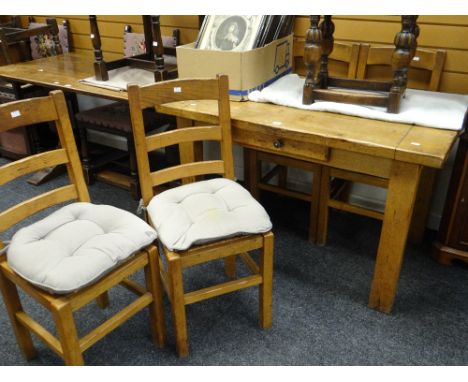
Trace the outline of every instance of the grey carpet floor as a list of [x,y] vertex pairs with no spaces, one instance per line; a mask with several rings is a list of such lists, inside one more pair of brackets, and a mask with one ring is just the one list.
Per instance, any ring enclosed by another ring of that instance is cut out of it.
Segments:
[[[308,206],[303,203],[266,194],[262,200],[274,222],[275,242],[273,311],[273,328],[265,331],[258,328],[257,289],[252,288],[188,306],[187,312],[190,354],[186,359],[177,359],[169,305],[165,298],[166,323],[168,330],[168,345],[163,350],[152,347],[146,311],[141,312],[89,349],[84,355],[87,365],[398,365],[468,365],[468,267],[462,264],[449,267],[439,265],[428,256],[435,233],[428,232],[424,245],[416,247],[408,246],[403,264],[396,301],[392,314],[388,315],[366,308],[381,224],[371,219],[343,213],[332,213],[330,221],[329,245],[318,248],[307,241]],[[0,302],[0,365],[63,365],[62,361],[38,339],[34,338],[39,357],[29,362],[23,359],[16,344],[4,306]],[[93,302],[75,314],[79,333],[83,335],[133,298],[124,288],[116,288],[110,292],[111,306],[103,311]],[[27,184],[23,178],[0,188],[0,211],[43,190],[65,184],[67,178],[63,176],[38,188]],[[128,192],[101,183],[89,187],[93,202],[109,204],[135,212],[137,204]],[[216,262],[187,270],[185,290],[206,286],[223,279],[223,263]],[[42,307],[23,294],[25,310],[54,333],[52,320]],[[3,239],[10,237],[19,226],[0,235]],[[36,216],[24,225],[43,216],[50,210]],[[239,264],[241,275],[246,270]]]

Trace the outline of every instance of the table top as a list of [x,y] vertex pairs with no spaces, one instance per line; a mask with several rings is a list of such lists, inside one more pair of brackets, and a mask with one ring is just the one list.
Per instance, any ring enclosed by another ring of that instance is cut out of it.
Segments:
[[[255,127],[255,131],[322,145],[333,148],[346,150],[437,168],[442,167],[459,132],[369,119],[339,114],[295,109],[266,103],[244,102],[231,102],[231,116],[233,123],[233,127],[247,132]],[[214,101],[182,101],[163,105],[159,110],[181,117],[212,123],[216,123],[217,105]]]
[[80,80],[94,75],[93,58],[79,53],[65,53],[62,55],[54,56],[35,60],[8,65],[0,66],[0,78],[34,84],[61,90],[101,97],[116,100],[127,100],[127,96],[126,92],[109,90],[81,83]]
[[[333,148],[368,154],[384,158],[394,159],[436,168],[442,167],[459,132],[369,119],[332,113],[294,109],[276,105],[250,102],[231,102],[231,112],[234,129],[247,133],[253,128],[262,132],[322,145]],[[116,100],[127,100],[127,92],[109,90],[81,83],[78,81],[93,75],[93,58],[77,53],[67,53],[62,55],[4,66],[0,66],[0,78],[41,85],[46,87]],[[216,119],[217,107],[215,101],[185,101],[165,105],[161,110],[177,116],[213,123]]]

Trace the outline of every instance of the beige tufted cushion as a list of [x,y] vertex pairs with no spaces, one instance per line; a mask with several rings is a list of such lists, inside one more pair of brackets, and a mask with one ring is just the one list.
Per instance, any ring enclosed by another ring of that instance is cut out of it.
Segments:
[[11,268],[21,276],[37,286],[54,293],[68,293],[79,289],[97,280],[127,258],[152,242],[157,238],[156,232],[146,222],[129,212],[107,205],[95,205],[88,203],[73,203],[58,210],[47,217],[31,225],[19,230],[13,237],[7,253],[7,261]]
[[184,250],[195,244],[199,244],[243,234],[251,234],[267,232],[273,227],[268,215],[262,206],[241,186],[232,180],[220,178],[210,180],[192,183],[168,190],[154,197],[148,206],[147,211],[158,233],[159,238],[165,246],[171,250]]

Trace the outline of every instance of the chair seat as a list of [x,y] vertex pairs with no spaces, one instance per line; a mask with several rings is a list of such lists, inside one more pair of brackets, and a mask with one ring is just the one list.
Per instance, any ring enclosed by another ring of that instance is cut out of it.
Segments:
[[[107,130],[119,131],[124,134],[132,134],[132,129],[131,120],[128,105],[126,102],[115,102],[110,104],[105,105],[81,112],[76,114],[76,120],[79,122],[83,122],[89,125],[98,127]],[[149,130],[158,128],[167,117],[161,115],[157,113],[152,109],[145,109],[144,112],[145,128]]]
[[37,286],[50,292],[60,294],[72,292],[82,288],[96,281],[133,254],[154,241],[157,237],[156,232],[140,218],[126,211],[107,205],[97,205],[79,202],[71,204],[61,208],[47,217],[19,230],[13,237],[7,253],[7,261],[11,268],[22,277]]
[[185,250],[195,244],[199,244],[244,234],[254,234],[268,232],[272,227],[270,219],[264,208],[242,186],[231,180],[223,178],[219,178],[210,180],[192,183],[171,189],[153,197],[147,208],[148,213],[162,243],[171,250]]

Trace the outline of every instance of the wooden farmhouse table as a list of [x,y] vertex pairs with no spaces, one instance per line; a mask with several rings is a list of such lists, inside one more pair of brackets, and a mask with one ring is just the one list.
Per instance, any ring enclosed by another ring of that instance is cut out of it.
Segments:
[[[274,153],[339,169],[352,171],[388,179],[388,194],[369,299],[369,307],[389,314],[394,303],[402,261],[413,212],[417,199],[421,176],[424,169],[439,169],[443,167],[459,132],[362,118],[332,113],[301,110],[274,105],[249,102],[231,102],[231,110],[233,141],[249,150],[257,150]],[[32,83],[55,89],[117,100],[127,100],[127,92],[119,92],[82,84],[79,80],[93,75],[93,58],[75,53],[69,54],[0,67],[0,78],[23,83]],[[177,117],[179,126],[191,125],[194,121],[216,123],[216,104],[212,101],[184,101],[164,105],[160,111]],[[181,160],[199,156],[201,151],[192,145],[181,147]],[[429,194],[432,190],[421,190]]]

